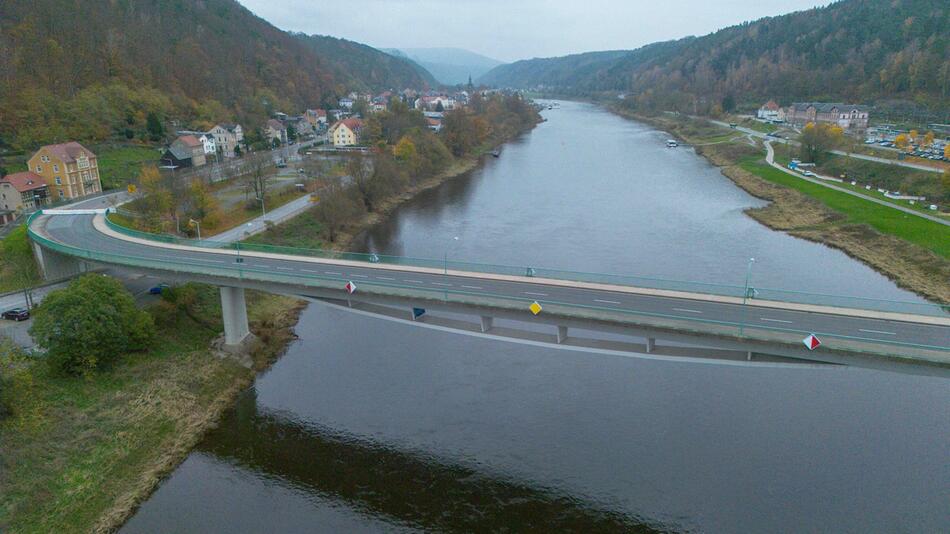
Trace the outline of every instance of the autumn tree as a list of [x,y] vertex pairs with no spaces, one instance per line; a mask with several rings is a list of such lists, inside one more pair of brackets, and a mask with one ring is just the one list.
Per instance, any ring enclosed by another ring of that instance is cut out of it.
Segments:
[[818,163],[826,157],[827,152],[839,146],[843,140],[843,130],[839,127],[826,124],[822,124],[808,123],[803,129],[799,140],[801,144],[801,152],[800,157],[805,161]]
[[410,162],[415,158],[417,153],[415,145],[411,138],[404,136],[399,141],[393,149],[393,153],[397,160],[404,162]]
[[150,165],[143,166],[137,178],[139,192],[141,196],[131,205],[135,211],[139,211],[144,228],[150,231],[162,231],[165,216],[171,212],[173,207],[173,194],[156,167]]
[[360,216],[364,211],[363,205],[354,188],[345,186],[342,177],[335,177],[330,179],[328,184],[321,190],[319,202],[313,211],[314,217],[322,226],[330,242],[335,242],[339,233],[347,224]]
[[932,131],[928,131],[924,136],[922,143],[922,146],[927,147],[931,147],[934,141],[934,134]]
[[897,135],[894,141],[895,146],[900,149],[906,149],[910,144],[910,140],[907,134],[901,134]]
[[210,226],[217,224],[220,214],[220,206],[218,200],[210,191],[206,184],[201,179],[193,179],[188,189],[186,197],[183,203],[183,207],[188,217],[199,221]]

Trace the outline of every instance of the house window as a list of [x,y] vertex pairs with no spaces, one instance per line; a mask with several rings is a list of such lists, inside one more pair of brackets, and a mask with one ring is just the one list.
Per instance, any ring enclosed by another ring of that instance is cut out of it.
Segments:
[[58,165],[56,164],[53,165],[53,170],[54,172],[58,172],[59,170]]
[[36,167],[36,172],[38,173],[42,173],[42,166],[38,165]]
[[59,198],[62,199],[63,199],[65,195],[64,194],[63,190],[59,189],[61,190],[58,190]]
[[62,182],[61,177],[57,176],[55,178],[55,184],[58,185],[62,185]]

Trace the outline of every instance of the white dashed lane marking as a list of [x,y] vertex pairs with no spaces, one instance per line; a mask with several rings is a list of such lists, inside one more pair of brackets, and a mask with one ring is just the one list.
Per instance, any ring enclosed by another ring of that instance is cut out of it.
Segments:
[[775,319],[767,318],[763,317],[759,319],[762,321],[773,322],[791,324],[793,321]]
[[477,289],[479,290],[484,288],[477,286],[475,286],[463,285],[460,287],[471,289]]
[[381,280],[394,281],[395,281],[395,278],[379,276],[375,277],[379,279]]
[[862,332],[879,334],[888,335],[896,335],[896,333],[892,332],[883,331],[866,329],[858,329]]
[[433,285],[443,286],[448,287],[452,287],[452,284],[437,282],[432,282]]
[[677,308],[673,308],[673,310],[683,312],[690,313],[701,314],[704,312],[697,310],[689,309]]
[[603,303],[608,304],[613,304],[618,305],[622,303],[618,301],[609,300],[595,299],[594,299],[595,302]]
[[522,292],[527,295],[540,296],[547,296],[547,293],[533,292],[524,291],[526,292]]

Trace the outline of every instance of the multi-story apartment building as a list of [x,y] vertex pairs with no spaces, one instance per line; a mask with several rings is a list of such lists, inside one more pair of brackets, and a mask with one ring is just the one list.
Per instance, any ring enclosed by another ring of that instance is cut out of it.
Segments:
[[102,191],[97,158],[95,154],[75,141],[60,144],[43,146],[28,161],[29,170],[42,177],[47,185],[54,200],[73,199],[97,193]]
[[236,148],[245,142],[242,128],[240,124],[221,123],[214,126],[208,133],[213,136],[216,148],[224,157],[234,157]]

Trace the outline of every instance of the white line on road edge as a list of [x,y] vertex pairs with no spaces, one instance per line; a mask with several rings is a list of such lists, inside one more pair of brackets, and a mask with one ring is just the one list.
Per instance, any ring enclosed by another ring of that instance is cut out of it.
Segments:
[[406,279],[405,282],[416,283],[420,284],[424,284],[424,282],[419,280],[414,280]]
[[530,292],[526,291],[522,294],[537,296],[547,296],[547,294],[546,293],[534,292]]
[[622,303],[618,301],[608,300],[594,299],[595,302],[610,304],[614,304],[618,305]]
[[461,287],[471,289],[476,289],[480,290],[484,288],[477,286],[462,285]]
[[872,333],[888,335],[896,335],[896,333],[883,331],[864,329],[859,329],[859,331],[868,333]]
[[674,311],[678,311],[682,312],[693,313],[701,314],[704,312],[697,310],[689,309],[677,308],[673,308]]
[[446,283],[436,282],[432,282],[433,285],[436,285],[448,287],[452,287],[452,284]]
[[382,280],[392,281],[395,281],[395,278],[379,276],[375,277]]
[[793,323],[793,321],[774,319],[761,317],[760,320],[765,321],[772,322],[785,323],[789,324]]

